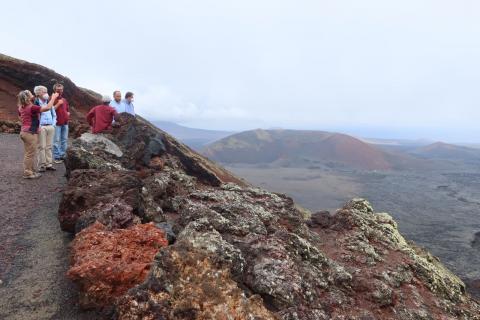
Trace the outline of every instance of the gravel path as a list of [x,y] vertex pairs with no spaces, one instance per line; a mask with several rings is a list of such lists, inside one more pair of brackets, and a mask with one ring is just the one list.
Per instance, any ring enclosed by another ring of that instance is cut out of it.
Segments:
[[63,165],[56,165],[57,172],[46,172],[39,180],[26,180],[21,178],[22,172],[23,146],[18,135],[0,134],[0,300],[0,319],[6,320],[35,319],[103,319],[99,314],[80,311],[77,305],[78,298],[75,287],[65,276],[68,265],[68,246],[72,236],[61,231],[57,218],[57,210],[66,181],[64,177],[65,169]]

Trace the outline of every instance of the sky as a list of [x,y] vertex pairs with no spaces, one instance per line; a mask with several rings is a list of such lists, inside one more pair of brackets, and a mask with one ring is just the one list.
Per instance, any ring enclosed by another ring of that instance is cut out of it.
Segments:
[[70,78],[78,85],[108,95],[117,89],[134,92],[137,112],[151,120],[171,121],[192,127],[236,131],[258,128],[282,128],[331,130],[367,137],[443,140],[449,142],[480,142],[480,1],[469,0],[315,0],[214,0],[58,1],[32,1],[19,0],[2,3],[2,18],[0,22],[0,52],[46,66]]

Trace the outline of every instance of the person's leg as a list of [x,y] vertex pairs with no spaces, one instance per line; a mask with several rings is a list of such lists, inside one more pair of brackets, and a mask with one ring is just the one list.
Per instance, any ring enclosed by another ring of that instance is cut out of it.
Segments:
[[20,132],[20,137],[23,143],[24,149],[23,171],[23,175],[24,177],[32,175],[34,173],[30,170],[29,169],[29,163],[31,155],[29,153],[29,142],[25,132]]
[[45,157],[46,161],[45,166],[50,169],[53,165],[52,153],[52,149],[53,141],[55,133],[55,129],[53,126],[49,126],[45,128],[46,130],[46,138]]
[[66,153],[68,141],[68,133],[69,129],[68,124],[63,126],[62,125],[61,138],[61,157],[64,158]]
[[38,136],[38,167],[39,171],[44,171],[46,166],[46,154],[47,134],[47,128],[45,127],[41,127]]
[[35,142],[34,136],[37,136],[27,132],[21,132],[20,135],[22,142],[23,140],[24,146],[24,161],[23,165],[24,169],[24,177],[29,177],[34,176],[34,162],[35,154],[37,146]]
[[62,126],[56,126],[55,129],[54,139],[53,152],[54,159],[57,160],[60,158],[60,154],[61,148],[60,144],[61,138],[60,139],[61,135]]
[[32,144],[34,145],[33,150],[33,172],[39,176],[41,176],[42,175],[38,174],[38,169],[37,165],[38,161],[38,134],[32,134]]

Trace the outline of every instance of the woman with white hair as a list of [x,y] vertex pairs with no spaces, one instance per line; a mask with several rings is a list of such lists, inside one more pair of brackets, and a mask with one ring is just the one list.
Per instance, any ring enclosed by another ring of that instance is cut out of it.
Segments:
[[[38,172],[44,172],[47,170],[54,171],[56,170],[53,165],[53,155],[52,148],[55,134],[56,116],[55,108],[52,108],[40,114],[40,127],[38,137]],[[49,97],[47,88],[44,86],[36,86],[34,89],[34,93],[36,97],[34,104],[41,107],[48,105]]]
[[38,178],[42,175],[36,172],[35,171],[35,167],[40,117],[40,113],[50,110],[53,106],[53,102],[59,94],[54,94],[49,103],[45,106],[37,106],[33,104],[34,97],[29,90],[23,90],[18,95],[18,111],[21,122],[21,128],[20,137],[24,144],[24,148],[25,152],[24,157],[24,172],[23,177],[27,179],[33,179]]

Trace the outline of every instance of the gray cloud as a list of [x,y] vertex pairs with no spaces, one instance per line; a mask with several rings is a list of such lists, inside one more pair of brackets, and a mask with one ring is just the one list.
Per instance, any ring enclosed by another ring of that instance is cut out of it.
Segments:
[[[56,0],[45,3],[21,0],[2,4],[2,11],[6,13],[0,22],[1,52],[48,66],[68,76],[81,85],[110,94],[115,88],[136,92],[136,105],[140,112],[152,119],[171,120],[198,127],[240,130],[257,127],[281,127],[342,130],[361,135],[378,136],[421,137],[454,141],[480,141],[480,132],[478,128],[480,92],[476,87],[480,81],[480,18],[480,3],[473,1],[422,0],[386,1],[377,0],[299,1],[266,0],[262,1],[186,1],[85,1],[68,3]],[[25,8],[31,9],[31,19],[24,19]]]

